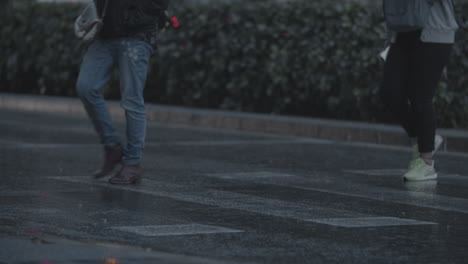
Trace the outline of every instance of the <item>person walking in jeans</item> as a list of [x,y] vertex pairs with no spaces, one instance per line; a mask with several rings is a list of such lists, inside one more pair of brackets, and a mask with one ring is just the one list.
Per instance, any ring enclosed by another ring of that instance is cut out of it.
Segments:
[[[143,93],[147,76],[148,66],[156,41],[160,22],[168,5],[168,0],[95,0],[99,13],[104,14],[103,27],[97,38],[90,45],[84,57],[77,82],[77,92],[99,136],[101,143],[104,147],[104,161],[102,167],[94,174],[95,178],[102,178],[112,172],[117,165],[122,164],[121,168],[108,182],[115,184],[130,184],[139,180],[142,174],[140,165],[144,146],[146,126],[146,117]],[[118,68],[120,81],[121,107],[125,110],[126,124],[126,145],[123,144],[112,123],[111,118],[101,91],[111,78],[114,66]]]
[[437,179],[437,174],[434,168],[433,155],[442,142],[442,138],[435,133],[436,129],[435,115],[433,105],[433,98],[444,68],[448,64],[450,54],[455,38],[455,33],[458,28],[454,13],[454,9],[451,0],[435,0],[423,29],[409,32],[389,32],[391,44],[384,68],[384,75],[381,87],[381,96],[385,105],[398,119],[413,143],[413,158],[409,165],[409,169],[403,176],[405,180],[422,180]]

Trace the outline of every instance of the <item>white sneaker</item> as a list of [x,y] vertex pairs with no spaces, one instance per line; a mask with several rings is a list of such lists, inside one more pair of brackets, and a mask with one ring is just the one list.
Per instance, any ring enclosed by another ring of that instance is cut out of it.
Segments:
[[[420,157],[419,148],[418,150],[418,145],[417,143],[412,145],[412,158],[410,163],[408,167],[410,169],[414,166],[413,163]],[[431,153],[434,155],[438,149],[439,149],[442,144],[444,140],[442,136],[438,134],[435,135],[434,144],[434,151]]]
[[411,168],[403,175],[403,179],[407,181],[414,181],[433,180],[437,179],[437,174],[434,168],[434,162],[430,165],[427,164],[422,158],[418,158],[412,162],[412,168]]

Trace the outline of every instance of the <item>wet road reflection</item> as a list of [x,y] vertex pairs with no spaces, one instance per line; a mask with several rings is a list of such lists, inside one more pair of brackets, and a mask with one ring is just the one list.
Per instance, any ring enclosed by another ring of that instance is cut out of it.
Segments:
[[[12,113],[0,113],[0,124],[11,124],[4,137],[8,142],[0,141],[2,182],[0,186],[0,263],[123,263],[309,263],[466,263],[468,243],[468,171],[466,155],[440,153],[438,159],[439,181],[404,182],[400,179],[411,150],[377,147],[218,131],[156,124],[148,127],[148,146],[145,152],[144,177],[140,185],[116,186],[91,178],[91,172],[99,165],[101,153],[87,119]],[[36,131],[31,136],[23,131]]]

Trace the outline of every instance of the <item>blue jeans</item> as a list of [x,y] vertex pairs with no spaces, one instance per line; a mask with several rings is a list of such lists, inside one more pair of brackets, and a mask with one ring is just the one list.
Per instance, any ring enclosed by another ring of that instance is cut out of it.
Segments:
[[123,161],[127,164],[138,164],[141,160],[144,144],[146,132],[146,114],[143,95],[147,74],[149,61],[153,51],[152,47],[146,42],[130,38],[118,38],[120,39],[102,40],[96,40],[89,46],[82,63],[79,76],[77,82],[77,92],[100,138],[101,143],[107,147],[115,146],[121,144],[121,140],[112,124],[112,121],[103,96],[101,91],[111,78],[114,66],[118,65],[120,80],[121,106],[125,109],[127,143],[124,147],[124,154]]

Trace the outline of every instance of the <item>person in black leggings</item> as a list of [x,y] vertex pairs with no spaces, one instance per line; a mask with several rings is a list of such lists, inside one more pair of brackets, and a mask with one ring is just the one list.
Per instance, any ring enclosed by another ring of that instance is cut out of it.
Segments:
[[432,152],[434,149],[434,142],[436,126],[435,115],[433,105],[433,98],[440,78],[444,68],[448,62],[452,44],[428,43],[421,42],[420,37],[421,31],[405,33],[399,33],[395,42],[390,49],[384,69],[384,77],[381,88],[381,96],[385,105],[399,120],[410,138],[417,138],[419,151],[421,154],[430,153],[429,160],[432,156]]
[[454,18],[451,1],[440,1],[433,8],[433,17],[429,19],[428,26],[422,30],[407,32],[390,32],[392,43],[389,50],[384,68],[384,75],[380,92],[383,103],[397,118],[414,144],[416,153],[410,164],[408,172],[404,176],[404,180],[422,180],[437,179],[437,174],[434,168],[433,154],[441,142],[441,137],[436,134],[436,121],[433,103],[433,98],[444,69],[448,62],[453,44],[455,32],[458,27]]

